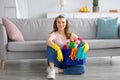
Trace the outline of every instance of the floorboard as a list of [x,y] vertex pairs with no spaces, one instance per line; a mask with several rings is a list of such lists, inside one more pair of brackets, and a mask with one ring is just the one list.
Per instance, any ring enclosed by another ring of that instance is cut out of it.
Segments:
[[[60,74],[56,74],[56,80],[120,80],[120,57],[113,57],[112,60],[112,65],[110,62],[110,57],[89,57],[88,59],[87,57],[86,68],[86,73],[82,75],[68,75]],[[17,60],[13,60],[11,61],[7,61],[6,63],[5,70],[3,73],[0,69],[0,80],[47,80],[47,75],[46,70],[47,64],[46,60],[19,60],[15,61]]]

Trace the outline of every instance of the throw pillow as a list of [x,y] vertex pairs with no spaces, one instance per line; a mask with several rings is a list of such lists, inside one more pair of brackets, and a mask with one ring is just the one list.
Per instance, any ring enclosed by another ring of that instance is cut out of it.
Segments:
[[104,18],[98,18],[97,21],[97,26],[98,24],[97,31],[97,38],[100,39],[114,39],[118,38],[118,18],[108,18],[110,19],[106,18],[108,19]]
[[3,25],[5,26],[8,36],[11,40],[20,41],[24,41],[24,39],[21,32],[20,31],[15,24],[13,24],[10,20],[6,18],[2,18]]

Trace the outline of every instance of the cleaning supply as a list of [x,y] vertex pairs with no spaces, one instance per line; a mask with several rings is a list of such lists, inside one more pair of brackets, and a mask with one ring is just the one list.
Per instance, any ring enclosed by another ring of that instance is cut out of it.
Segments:
[[67,45],[63,45],[62,49],[67,49]]
[[79,47],[77,52],[76,55],[76,59],[80,60],[85,59],[86,59],[87,56],[85,52],[84,54],[84,47]]
[[78,39],[81,43],[83,40],[83,39],[79,37],[78,38]]
[[83,44],[84,49],[84,53],[87,53],[88,49],[89,51],[89,46],[87,42],[84,42],[84,46]]
[[83,43],[83,39],[79,37],[78,36],[77,40],[74,40],[75,45],[76,49],[82,41]]
[[78,48],[83,46],[84,44],[83,40],[82,43],[81,41],[77,47]]
[[72,41],[71,40],[69,47],[69,48],[73,49],[71,48],[75,48],[75,43]]
[[70,55],[71,56],[69,56],[71,60],[75,60],[76,58],[76,54],[78,50],[78,48],[72,48]]
[[54,49],[57,51],[57,58],[59,62],[63,61],[63,57],[62,52],[60,48],[57,44],[53,44],[52,47]]

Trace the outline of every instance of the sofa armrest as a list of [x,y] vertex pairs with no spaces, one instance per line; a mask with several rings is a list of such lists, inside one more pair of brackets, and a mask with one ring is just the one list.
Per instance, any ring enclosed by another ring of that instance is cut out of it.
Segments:
[[7,48],[6,50],[8,41],[7,33],[5,28],[1,23],[0,25],[0,55],[1,59],[6,59],[7,58],[6,51],[7,53]]

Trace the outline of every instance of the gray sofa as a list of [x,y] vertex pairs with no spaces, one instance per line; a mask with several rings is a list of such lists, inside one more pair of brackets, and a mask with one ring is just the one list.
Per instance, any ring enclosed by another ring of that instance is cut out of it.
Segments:
[[[3,25],[0,25],[0,52],[1,56],[2,70],[4,70],[5,65],[5,61],[10,60],[27,59],[45,59],[47,55],[46,54],[46,47],[45,40],[47,39],[48,35],[52,30],[53,23],[54,19],[52,18],[50,19],[10,19],[19,29],[22,33],[24,37],[25,41],[23,42],[18,42],[9,40],[7,33]],[[92,57],[109,56],[120,56],[120,39],[96,39],[97,26],[96,21],[97,20],[96,18],[82,19],[77,19],[73,18],[75,19],[68,19],[69,21],[71,31],[75,33],[79,36],[83,38],[83,39],[87,41],[90,47],[90,49],[87,54],[89,56],[87,57]]]

